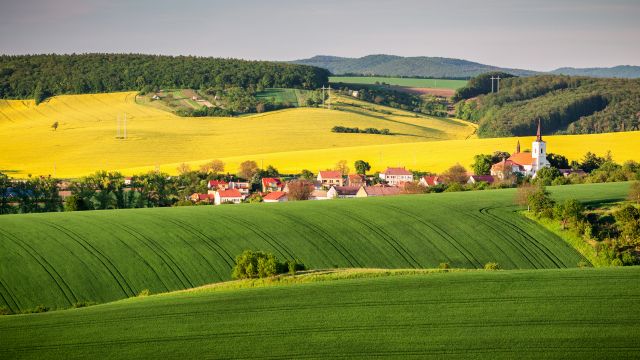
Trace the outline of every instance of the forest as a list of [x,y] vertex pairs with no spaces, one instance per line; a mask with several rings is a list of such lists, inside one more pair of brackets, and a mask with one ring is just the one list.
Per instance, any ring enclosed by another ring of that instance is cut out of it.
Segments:
[[138,91],[149,92],[164,88],[178,88],[201,89],[235,87],[290,88],[313,89],[328,83],[328,70],[309,66],[283,63],[188,56],[168,56],[133,54],[82,54],[60,55],[0,55],[0,99],[19,99],[34,98],[37,103],[50,96],[66,94],[100,93],[122,91]]
[[541,120],[544,134],[584,134],[640,130],[640,79],[610,79],[548,75],[503,78],[500,82],[500,91],[491,92],[489,75],[484,75],[469,82],[468,86],[459,90],[455,97],[458,101],[455,107],[457,117],[477,123],[479,127],[478,133],[481,137],[514,136],[530,135],[534,133],[537,121]]

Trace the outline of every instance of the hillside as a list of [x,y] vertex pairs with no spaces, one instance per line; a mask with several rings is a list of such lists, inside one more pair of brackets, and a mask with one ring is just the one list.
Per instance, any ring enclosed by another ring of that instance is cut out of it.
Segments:
[[[456,105],[456,116],[475,122],[479,125],[478,134],[483,137],[508,136],[534,134],[538,119],[542,122],[544,134],[580,134],[614,132],[640,130],[640,79],[605,79],[551,75],[540,75],[531,77],[505,78],[500,81],[500,90],[490,94],[490,86],[487,81],[481,82],[470,81],[467,87],[458,91],[457,97],[467,98],[478,94],[483,94]],[[470,88],[475,82],[479,87],[476,92]]]
[[[53,308],[67,308],[77,301],[105,302],[134,296],[145,288],[155,293],[189,288],[230,278],[231,267],[236,256],[248,248],[273,252],[282,260],[299,259],[314,270],[339,267],[376,268],[434,268],[444,261],[457,268],[481,268],[488,262],[498,262],[504,269],[574,268],[583,258],[576,250],[552,233],[514,211],[515,189],[489,191],[356,199],[321,202],[314,201],[214,207],[210,206],[17,215],[0,216],[0,303],[14,311],[29,309],[41,304]],[[554,189],[555,196],[576,198],[595,202],[623,199],[629,190],[627,183],[564,186]]]
[[0,317],[0,332],[5,357],[17,359],[153,358],[158,354],[181,359],[219,358],[232,359],[261,358],[408,358],[541,359],[635,358],[640,350],[640,331],[638,326],[640,307],[640,268],[626,268],[442,273],[438,274],[366,272],[349,279],[220,291],[210,289],[139,298],[93,307],[51,313]]
[[598,77],[613,78],[640,78],[640,66],[622,65],[606,68],[601,67],[597,68],[583,68],[563,67],[550,72],[554,74],[576,76]]
[[292,61],[292,63],[318,67],[326,69],[335,75],[345,75],[349,74],[368,75],[414,77],[443,78],[453,78],[466,79],[489,71],[502,71],[521,76],[534,75],[536,72],[527,70],[502,68],[459,59],[436,57],[405,57],[389,55],[369,55],[359,58],[350,58],[330,56],[316,56],[311,58]]
[[[467,122],[422,116],[417,117],[412,113],[370,104],[366,106],[374,111],[366,111],[359,107],[348,107],[351,111],[333,111],[317,108],[300,108],[269,112],[236,118],[220,117],[182,118],[157,108],[136,103],[136,93],[120,93],[62,96],[54,97],[35,107],[33,100],[0,100],[0,153],[12,155],[0,158],[0,169],[13,170],[22,177],[28,174],[55,174],[59,176],[81,176],[99,169],[124,169],[147,166],[153,168],[160,165],[238,156],[260,162],[261,154],[358,146],[467,138],[475,132],[475,127]],[[330,131],[336,125],[352,127],[386,129],[397,135],[389,136],[361,134],[338,134]],[[117,118],[127,113],[128,140],[116,139],[118,125]],[[227,170],[234,173],[238,163],[227,166]],[[303,162],[298,162],[297,167],[312,166]],[[175,173],[176,165],[170,165],[170,172]],[[54,131],[51,125],[58,121],[58,128]]]

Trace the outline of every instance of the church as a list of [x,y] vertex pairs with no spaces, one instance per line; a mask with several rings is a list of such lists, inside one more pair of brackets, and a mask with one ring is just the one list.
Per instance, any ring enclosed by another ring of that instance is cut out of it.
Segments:
[[539,120],[536,139],[532,144],[532,152],[520,152],[520,143],[518,141],[515,153],[507,159],[495,164],[491,168],[491,175],[501,180],[510,175],[508,174],[518,173],[527,176],[535,177],[538,170],[550,166],[550,165],[546,157],[547,152],[546,147],[546,142],[542,140],[541,129],[541,124]]

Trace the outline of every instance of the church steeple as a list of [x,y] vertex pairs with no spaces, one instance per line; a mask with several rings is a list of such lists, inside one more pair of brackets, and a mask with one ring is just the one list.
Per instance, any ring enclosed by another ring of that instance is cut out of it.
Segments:
[[541,121],[539,118],[538,121],[537,136],[536,140],[537,142],[541,142],[542,141],[541,130]]
[[518,139],[515,153],[520,153],[520,143]]

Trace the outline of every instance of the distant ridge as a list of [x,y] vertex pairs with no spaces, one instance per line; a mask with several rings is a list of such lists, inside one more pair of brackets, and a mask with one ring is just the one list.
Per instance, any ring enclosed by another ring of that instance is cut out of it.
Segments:
[[[354,58],[320,55],[311,58],[291,61],[291,63],[309,65],[327,69],[336,75],[352,74],[357,75],[366,75],[433,78],[455,78],[466,79],[486,72],[499,71],[518,76],[528,76],[546,73],[531,70],[506,68],[483,64],[461,59],[438,57],[406,57],[391,55],[380,54]],[[640,66],[621,65],[608,68],[581,68],[563,67],[547,73],[581,76],[621,78],[640,78]]]

